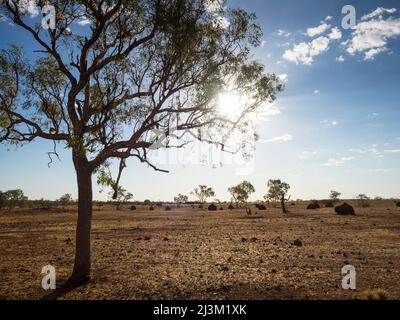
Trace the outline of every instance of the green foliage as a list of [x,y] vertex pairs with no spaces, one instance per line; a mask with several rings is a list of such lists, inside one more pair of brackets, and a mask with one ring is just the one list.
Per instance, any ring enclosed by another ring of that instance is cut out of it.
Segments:
[[16,207],[24,207],[28,198],[26,197],[21,189],[17,189],[13,190],[10,190],[3,192],[0,191],[0,209],[3,208],[7,208],[10,210],[15,208]]
[[194,191],[191,192],[191,194],[195,195],[198,199],[200,203],[205,203],[208,198],[213,197],[215,196],[215,192],[213,188],[205,185],[199,185],[198,188],[195,188]]
[[183,203],[183,204],[187,202],[188,202],[188,196],[180,194],[177,195],[179,196],[174,197],[174,202],[178,204],[179,205]]
[[[107,6],[97,6],[90,2],[60,1],[52,3],[58,15],[56,29],[50,34],[36,33],[36,26],[30,25],[29,19],[17,19],[12,11],[7,8],[7,2],[1,2],[0,9],[29,35],[34,37],[40,49],[32,59],[25,61],[21,49],[14,45],[0,53],[0,141],[15,143],[29,142],[37,138],[41,138],[61,142],[78,156],[91,162],[89,167],[93,171],[109,159],[133,156],[147,164],[147,149],[157,140],[151,130],[175,127],[182,133],[192,129],[200,140],[226,146],[229,137],[238,132],[242,133],[249,132],[252,127],[251,116],[266,102],[273,102],[283,87],[276,75],[266,73],[263,64],[251,60],[251,49],[260,45],[262,33],[255,14],[236,7],[230,7],[226,1],[137,0],[131,1],[109,1]],[[218,94],[227,90],[247,97],[242,113],[235,120],[220,114],[218,107]],[[68,26],[80,20],[83,14],[91,23],[91,27],[68,31]],[[232,146],[232,150],[244,149],[258,136],[252,133]],[[99,179],[104,181],[111,178],[102,175]]]
[[270,199],[277,201],[281,199],[283,197],[285,197],[290,188],[289,184],[278,179],[274,180],[275,179],[270,179],[267,186],[268,188],[268,192],[266,196],[263,198]]
[[330,199],[334,202],[338,202],[339,200],[340,195],[341,197],[341,193],[337,191],[333,191],[333,189],[330,193]]
[[72,195],[70,194],[65,194],[61,196],[57,201],[59,203],[64,206],[73,203]]
[[233,200],[235,201],[237,205],[240,203],[247,203],[250,194],[255,192],[255,188],[254,187],[251,183],[247,181],[244,181],[239,184],[235,186],[229,188],[228,191],[232,196]]
[[367,195],[363,194],[359,194],[356,198],[357,198],[360,206],[366,208],[364,207],[369,207],[370,205],[370,199]]

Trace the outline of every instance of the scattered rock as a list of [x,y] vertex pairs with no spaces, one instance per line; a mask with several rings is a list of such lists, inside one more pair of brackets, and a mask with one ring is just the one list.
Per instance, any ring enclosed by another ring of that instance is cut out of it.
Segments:
[[300,247],[303,245],[302,241],[298,239],[297,239],[293,241],[292,244],[292,245]]
[[350,205],[346,203],[343,203],[342,205],[335,207],[335,212],[339,215],[345,215],[343,216],[350,215],[355,215],[355,213],[354,208]]
[[150,211],[154,211],[155,210],[153,206],[152,205],[149,209]]
[[217,206],[214,204],[212,204],[208,206],[208,211],[217,211]]
[[229,205],[228,208],[229,210],[233,210],[234,209],[233,205]]
[[261,205],[260,204],[258,208],[260,211],[264,211],[267,210],[266,206],[262,204]]
[[165,211],[171,211],[171,207],[170,206],[166,206],[168,207],[165,207]]

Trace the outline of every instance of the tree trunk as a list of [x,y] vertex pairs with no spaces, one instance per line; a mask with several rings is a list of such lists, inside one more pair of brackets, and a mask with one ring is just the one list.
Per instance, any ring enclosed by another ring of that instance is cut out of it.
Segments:
[[73,159],[77,177],[78,191],[78,214],[76,232],[76,246],[74,266],[72,274],[69,280],[74,283],[83,283],[90,280],[91,258],[91,251],[90,238],[92,214],[92,172],[88,167],[86,157],[79,156],[74,154]]
[[281,198],[281,205],[283,213],[287,213],[287,211],[285,205],[285,198],[284,194]]

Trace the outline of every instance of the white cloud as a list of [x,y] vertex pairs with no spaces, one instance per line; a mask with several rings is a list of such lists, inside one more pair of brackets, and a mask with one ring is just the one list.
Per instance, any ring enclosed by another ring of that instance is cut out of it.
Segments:
[[391,149],[389,150],[384,150],[385,153],[400,153],[400,149]]
[[273,137],[273,138],[261,141],[259,141],[265,143],[282,142],[286,142],[291,141],[293,140],[293,136],[290,134],[282,134],[284,135]]
[[349,152],[360,154],[371,154],[377,157],[378,158],[383,158],[384,156],[382,152],[377,148],[377,145],[373,145],[371,148],[367,149],[350,149]]
[[315,94],[319,94],[321,92],[317,89],[312,92]]
[[298,153],[298,158],[303,160],[305,159],[309,159],[315,157],[318,153],[318,151],[304,151],[299,154]]
[[292,34],[291,33],[281,29],[278,29],[277,34],[279,36],[288,37]]
[[342,157],[340,158],[331,158],[325,163],[322,165],[329,167],[340,167],[344,165],[348,162],[356,158],[354,157]]
[[364,60],[373,60],[375,56],[389,50],[387,47],[389,41],[398,38],[400,35],[400,19],[392,16],[384,19],[383,14],[386,13],[391,14],[396,12],[396,9],[391,9],[377,8],[377,9],[361,18],[362,22],[359,22],[353,29],[351,38],[343,43],[347,48],[347,52],[352,55],[359,53],[364,53]]
[[310,37],[314,37],[321,34],[330,29],[331,26],[330,25],[323,22],[323,23],[316,27],[310,28],[308,28],[306,34]]
[[344,55],[341,55],[337,57],[336,60],[336,61],[340,62],[344,62],[345,60],[343,56]]
[[80,20],[76,22],[78,23],[76,24],[79,24],[81,26],[85,26],[91,23],[91,22],[88,18],[84,17]]
[[375,58],[375,56],[388,50],[388,48],[384,47],[380,47],[382,48],[375,48],[371,49],[366,52],[365,52],[364,56],[364,60],[366,61],[370,60],[374,60]]
[[320,122],[322,124],[328,127],[333,127],[338,125],[338,122],[335,120],[324,120]]
[[286,50],[283,56],[283,58],[291,62],[298,64],[310,65],[314,62],[314,57],[326,52],[329,48],[330,39],[324,36],[321,36],[307,43],[303,42],[296,45],[291,49]]
[[393,168],[379,168],[375,169],[371,169],[368,171],[375,173],[386,173],[391,172],[395,169]]
[[327,36],[332,40],[338,40],[342,38],[342,33],[338,27],[333,27],[329,35]]
[[264,40],[262,41],[261,42],[261,48],[264,48],[266,44],[266,41]]
[[378,17],[381,19],[383,18],[383,14],[386,13],[392,14],[396,12],[398,10],[395,8],[387,9],[382,7],[378,7],[377,9],[372,12],[368,14],[363,16],[361,19],[363,21],[368,20],[372,18]]
[[33,18],[39,15],[39,9],[37,5],[36,4],[36,0],[20,0],[18,5],[19,9],[22,13],[28,13],[31,18]]
[[261,121],[268,121],[270,116],[274,116],[279,114],[281,113],[275,103],[267,103],[262,105],[261,109],[257,112],[256,116],[256,120]]
[[282,74],[278,75],[279,80],[283,82],[287,82],[288,80],[288,74],[284,73],[286,74]]
[[379,113],[374,112],[370,114],[369,113],[368,117],[371,118],[379,116]]
[[332,20],[334,18],[331,16],[327,16],[324,20],[324,21],[328,21],[327,22]]

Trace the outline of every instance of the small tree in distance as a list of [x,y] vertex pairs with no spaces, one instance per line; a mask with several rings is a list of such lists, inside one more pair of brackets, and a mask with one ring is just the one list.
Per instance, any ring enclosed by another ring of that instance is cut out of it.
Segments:
[[215,196],[215,192],[213,188],[205,185],[199,185],[198,188],[195,188],[194,191],[191,192],[191,194],[196,196],[201,204],[204,204],[208,198],[213,197]]
[[72,203],[73,203],[72,195],[70,194],[65,194],[61,196],[57,201],[57,202],[63,206],[66,206]]
[[363,194],[359,194],[356,198],[357,198],[360,206],[364,208],[365,208],[370,206],[370,202],[369,204],[370,199],[367,195]]
[[116,199],[115,196],[114,198],[115,192],[113,191],[109,193],[109,194],[112,199],[114,204],[116,205],[116,209],[118,210],[122,210],[121,209],[122,204],[127,202],[133,199],[133,194],[129,192],[120,186],[118,186],[117,195]]
[[177,195],[179,196],[174,197],[174,201],[177,205],[179,207],[180,205],[185,203],[188,202],[188,196],[180,194]]
[[334,203],[339,201],[340,200],[339,198],[341,195],[341,193],[337,191],[332,190],[330,193],[330,200]]
[[282,211],[283,213],[287,213],[287,208],[286,210],[285,202],[290,200],[290,195],[288,199],[287,197],[286,199],[286,195],[290,188],[289,184],[278,179],[274,180],[275,179],[270,179],[268,182],[268,193],[265,198],[278,199],[280,200]]
[[255,188],[254,187],[251,183],[247,181],[244,181],[239,184],[235,186],[229,188],[228,191],[231,195],[236,204],[236,207],[238,207],[240,203],[244,203],[247,207],[247,202],[250,195],[250,194],[255,192]]
[[0,208],[5,207],[9,209],[7,210],[11,210],[17,207],[24,207],[28,198],[26,197],[21,189],[17,189],[13,190],[9,190],[4,192],[0,192]]

